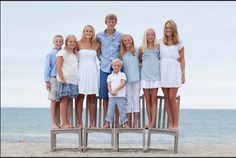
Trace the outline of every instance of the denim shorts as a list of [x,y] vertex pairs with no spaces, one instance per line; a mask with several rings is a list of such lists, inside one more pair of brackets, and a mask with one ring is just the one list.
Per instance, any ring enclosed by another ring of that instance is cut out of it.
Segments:
[[101,99],[108,99],[108,89],[107,78],[109,74],[110,74],[112,73],[107,73],[100,70],[100,82],[99,97]]

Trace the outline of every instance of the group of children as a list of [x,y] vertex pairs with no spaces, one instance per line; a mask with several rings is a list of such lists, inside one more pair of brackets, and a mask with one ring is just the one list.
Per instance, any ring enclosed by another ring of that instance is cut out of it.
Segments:
[[[108,14],[105,19],[106,29],[96,35],[94,29],[90,24],[84,27],[81,39],[77,41],[74,35],[67,36],[65,40],[65,47],[61,49],[63,42],[63,37],[59,35],[54,36],[54,48],[51,52],[47,54],[45,68],[45,77],[46,87],[49,92],[49,98],[51,102],[52,128],[73,128],[69,120],[70,116],[72,99],[76,97],[77,115],[77,126],[81,128],[83,127],[82,119],[83,103],[86,94],[89,106],[90,122],[90,128],[94,127],[95,114],[96,108],[96,96],[103,100],[103,111],[106,116],[103,128],[109,128],[114,118],[114,114],[116,113],[115,122],[116,127],[122,125],[126,128],[134,127],[138,129],[139,101],[140,91],[142,88],[145,97],[147,114],[148,114],[148,123],[146,127],[151,128],[155,127],[155,123],[157,106],[157,96],[158,88],[161,87],[164,93],[168,116],[169,124],[169,128],[174,129],[178,128],[178,111],[175,100],[178,89],[185,80],[185,72],[184,49],[183,45],[179,38],[176,25],[174,21],[170,20],[165,23],[163,39],[157,42],[155,30],[151,28],[146,30],[143,37],[143,44],[137,49],[134,44],[134,41],[131,35],[118,32],[115,28],[117,21],[116,15],[112,14]],[[100,63],[100,72],[97,71],[98,68],[96,62],[97,56]],[[132,112],[134,117],[133,125],[131,120]],[[60,124],[60,112],[62,120],[62,127]],[[115,112],[117,107],[120,113]]]

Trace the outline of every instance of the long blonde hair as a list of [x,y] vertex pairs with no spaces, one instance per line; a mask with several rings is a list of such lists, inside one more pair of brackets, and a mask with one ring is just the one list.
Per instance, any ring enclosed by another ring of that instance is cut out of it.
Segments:
[[[65,40],[65,44],[64,49],[68,50],[68,47],[67,43],[70,38],[74,38],[75,42],[77,41],[76,37],[73,35],[68,35]],[[76,45],[74,49],[73,47],[73,53],[76,53],[77,49]]]
[[82,35],[79,41],[78,42],[78,43],[83,42],[85,42],[85,30],[88,26],[89,27],[91,28],[93,33],[92,36],[91,41],[91,45],[93,49],[96,49],[97,42],[95,34],[95,30],[93,26],[89,25],[86,25],[83,30]]
[[154,39],[153,43],[153,47],[156,48],[157,46],[157,42],[156,33],[154,29],[152,28],[148,28],[145,32],[143,36],[143,40],[142,45],[141,47],[143,51],[147,50],[147,37],[146,36],[148,31],[153,31],[155,36]]
[[167,45],[168,45],[167,40],[167,36],[165,32],[166,25],[169,23],[171,25],[173,33],[172,36],[172,40],[175,46],[176,45],[180,43],[179,36],[176,23],[172,20],[168,20],[165,24],[164,26],[163,43]]
[[120,56],[122,59],[124,55],[127,51],[127,50],[123,42],[123,39],[128,37],[131,38],[132,42],[131,49],[131,53],[134,57],[135,55],[135,48],[134,41],[131,35],[127,34],[124,34],[121,39],[120,52]]

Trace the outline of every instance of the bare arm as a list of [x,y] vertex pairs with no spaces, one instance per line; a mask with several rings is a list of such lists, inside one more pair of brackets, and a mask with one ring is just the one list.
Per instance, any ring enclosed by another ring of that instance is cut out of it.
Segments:
[[142,63],[142,57],[143,51],[141,47],[139,49],[139,53],[138,60],[139,58],[139,63]]
[[59,78],[60,78],[60,82],[63,84],[67,83],[66,82],[64,78],[62,70],[63,58],[62,56],[58,56],[56,62],[57,70]]
[[181,80],[182,84],[185,83],[185,63],[184,50],[184,46],[180,51],[180,59],[181,73]]
[[97,56],[99,60],[100,61],[101,61],[100,58],[101,50],[101,46],[100,42],[97,42],[96,48],[97,52]]

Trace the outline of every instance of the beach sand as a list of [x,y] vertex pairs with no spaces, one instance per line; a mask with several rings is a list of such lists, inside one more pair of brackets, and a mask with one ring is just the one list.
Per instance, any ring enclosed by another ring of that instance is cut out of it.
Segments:
[[38,143],[21,142],[17,143],[1,143],[1,157],[236,157],[236,145],[211,144],[180,144],[179,147],[178,153],[173,153],[173,147],[171,144],[163,145],[152,145],[152,149],[148,152],[143,152],[140,145],[135,146],[131,144],[127,145],[120,144],[120,148],[119,152],[110,151],[108,143],[103,145],[99,144],[89,145],[89,149],[85,152],[82,152],[76,149],[76,145],[66,144],[58,144],[57,147],[58,149],[54,152],[50,152],[50,144],[44,143]]

